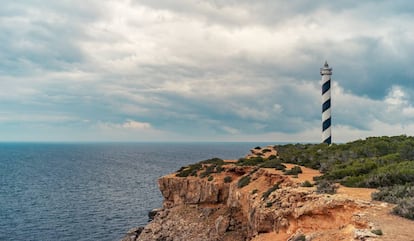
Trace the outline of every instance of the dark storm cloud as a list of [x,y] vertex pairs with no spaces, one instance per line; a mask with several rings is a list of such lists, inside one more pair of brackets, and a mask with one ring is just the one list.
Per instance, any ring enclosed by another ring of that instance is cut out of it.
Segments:
[[[28,130],[33,123],[46,126],[42,130],[51,130],[61,123],[60,131],[72,139],[85,138],[85,133],[96,138],[112,138],[125,140],[168,139],[224,139],[247,140],[251,137],[269,134],[268,138],[298,138],[299,133],[306,133],[308,140],[318,140],[320,128],[320,104],[319,69],[326,59],[333,68],[335,87],[333,101],[334,124],[344,140],[355,136],[373,134],[378,126],[385,130],[397,125],[405,127],[399,130],[414,131],[413,85],[414,23],[412,13],[414,4],[406,1],[247,1],[134,0],[128,1],[6,1],[0,10],[0,84],[4,92],[0,94],[2,115],[0,131],[22,126],[21,130]],[[9,133],[9,137],[25,139],[25,133]],[[28,138],[34,139],[37,133],[33,130]]]

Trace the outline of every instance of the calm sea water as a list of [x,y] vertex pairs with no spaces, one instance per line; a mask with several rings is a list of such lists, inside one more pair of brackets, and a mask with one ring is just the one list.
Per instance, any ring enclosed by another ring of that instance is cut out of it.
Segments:
[[148,211],[161,206],[162,198],[156,183],[157,178],[174,171],[185,165],[213,157],[228,158],[238,158],[245,155],[250,148],[268,143],[180,143],[76,144],[58,144],[0,143],[0,241],[25,240],[47,241],[52,240],[66,241],[95,240],[120,240],[129,228],[146,224]]

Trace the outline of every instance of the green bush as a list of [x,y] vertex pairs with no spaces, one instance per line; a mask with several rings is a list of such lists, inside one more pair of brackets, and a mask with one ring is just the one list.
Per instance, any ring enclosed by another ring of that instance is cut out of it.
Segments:
[[340,188],[336,184],[326,180],[320,180],[317,185],[317,193],[331,194],[335,194],[336,193],[338,188]]
[[277,159],[277,156],[275,155],[270,155],[268,158],[268,160],[272,160]]
[[345,164],[339,164],[335,165],[329,173],[325,175],[327,179],[334,180],[339,180],[346,177],[352,177],[359,176],[370,173],[371,171],[376,169],[378,166],[375,160],[371,159],[360,159],[362,160],[357,160],[349,162]]
[[414,185],[410,184],[405,184],[407,185],[396,185],[389,187],[383,187],[379,189],[379,192],[376,192],[372,193],[372,196],[373,200],[383,201],[385,202],[394,203],[398,203],[401,199],[414,197]]
[[278,189],[279,189],[279,187],[280,183],[278,183],[268,189],[267,191],[263,193],[262,197],[263,199],[267,199],[271,193]]
[[292,241],[306,241],[306,236],[302,234],[298,235],[300,236],[295,237]]
[[258,167],[253,168],[251,171],[250,171],[248,175],[251,175],[258,171],[260,168]]
[[271,202],[267,202],[265,207],[268,208],[272,206],[274,204]]
[[394,207],[393,212],[395,214],[399,216],[413,220],[414,220],[414,197],[410,197],[412,198],[406,198],[399,200],[396,207]]
[[248,185],[250,183],[251,177],[249,176],[243,176],[243,177],[239,179],[238,184],[238,188],[243,188],[243,187]]
[[263,163],[265,160],[265,159],[259,156],[259,157],[244,158],[240,158],[236,164],[236,165],[245,166],[256,166]]
[[225,176],[224,179],[224,183],[228,183],[232,182],[232,177],[230,176]]
[[179,169],[177,174],[175,175],[178,177],[188,177],[189,175],[192,176],[196,176],[198,171],[202,168],[202,165],[198,163],[194,164],[193,164],[186,167],[183,167]]
[[252,190],[251,194],[256,194],[258,191],[258,189],[253,189],[255,190]]
[[289,170],[285,170],[284,174],[289,175],[299,175],[297,174],[302,173],[302,169],[298,166],[295,166],[293,167]]
[[280,162],[282,161],[276,160],[272,159],[274,160],[270,160],[264,161],[261,165],[260,163],[260,167],[267,168],[275,168],[279,170],[282,169],[286,168],[287,167]]
[[303,187],[313,187],[313,184],[309,181],[307,180],[301,183],[302,188]]
[[341,180],[336,180],[338,181],[343,185],[349,187],[365,187],[364,182],[366,179],[367,178],[366,175],[361,175],[363,176],[351,176],[345,177]]
[[407,183],[414,183],[414,161],[401,161],[403,162],[395,163],[383,166],[371,172],[366,178],[363,182],[363,186],[370,187],[380,187],[398,185],[403,185]]
[[384,234],[383,233],[381,229],[374,229],[376,230],[371,230],[371,232],[375,234],[380,236]]
[[214,158],[208,159],[200,162],[200,164],[210,164],[221,165],[225,164],[224,160],[216,157]]
[[263,149],[262,152],[263,153],[271,152],[271,150],[266,148],[267,149]]
[[211,181],[215,178],[213,176],[209,176],[208,179],[208,181]]
[[200,174],[200,177],[203,178],[208,176],[212,173],[214,173],[216,166],[214,165],[210,165],[206,167],[205,171]]

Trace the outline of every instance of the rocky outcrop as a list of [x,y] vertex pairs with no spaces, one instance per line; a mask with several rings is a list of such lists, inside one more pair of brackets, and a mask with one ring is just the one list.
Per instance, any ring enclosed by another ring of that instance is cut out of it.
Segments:
[[[288,177],[273,169],[254,169],[250,167],[238,167],[232,164],[228,164],[221,173],[211,174],[214,178],[186,177],[178,177],[171,175],[163,177],[158,180],[159,187],[164,198],[163,208],[157,212],[153,220],[144,229],[137,231],[132,230],[124,241],[148,241],[152,240],[165,241],[196,241],[201,240],[210,241],[254,240],[264,234],[273,234],[279,240],[328,240],[336,235],[341,235],[349,240],[364,240],[360,237],[368,237],[369,227],[367,220],[364,220],[363,215],[359,215],[369,203],[359,202],[340,195],[325,195],[317,194],[314,188],[305,188],[293,181]],[[250,176],[250,183],[240,189],[238,182],[242,176]],[[229,182],[223,182],[225,176],[231,176],[233,181]]]
[[164,207],[170,208],[174,206],[186,204],[215,204],[224,203],[227,201],[229,193],[229,184],[208,181],[207,179],[196,178],[196,177],[179,178],[172,176],[166,176],[168,177],[163,177],[158,180],[158,185],[161,192],[164,198]]

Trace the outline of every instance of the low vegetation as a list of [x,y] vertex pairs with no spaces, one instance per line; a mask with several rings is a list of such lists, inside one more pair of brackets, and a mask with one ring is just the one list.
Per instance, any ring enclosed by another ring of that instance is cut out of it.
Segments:
[[336,193],[339,186],[336,184],[326,180],[322,180],[318,182],[316,188],[317,193],[326,194],[334,194]]
[[225,176],[224,179],[224,183],[228,183],[232,182],[232,177],[230,176]]
[[179,177],[197,176],[197,172],[202,168],[202,165],[200,163],[196,163],[185,167],[181,167],[177,172],[176,176]]
[[381,137],[371,137],[364,140],[359,140],[343,144],[334,144],[330,146],[323,144],[300,144],[278,145],[274,147],[278,150],[279,159],[283,162],[301,165],[319,170],[324,174],[315,180],[319,181],[318,188],[319,192],[333,192],[332,187],[322,180],[332,183],[337,182],[350,187],[357,187],[380,188],[379,192],[373,194],[373,199],[397,204],[393,211],[396,214],[414,220],[414,137],[402,135],[390,137],[385,136]]
[[380,236],[384,234],[383,233],[381,229],[375,229],[370,231],[375,234]]
[[202,178],[208,177],[213,173],[220,173],[225,169],[221,166],[226,163],[223,160],[219,158],[212,158],[210,159],[204,160],[199,162],[195,164],[192,164],[188,166],[182,167],[178,170],[176,176],[179,177],[197,176],[199,171],[202,171],[199,176]]
[[250,183],[251,179],[251,177],[249,176],[243,176],[243,177],[239,179],[238,184],[238,188],[243,188],[243,187],[248,185]]
[[240,158],[236,163],[236,165],[243,166],[258,166],[262,164],[267,160],[260,156],[258,157],[244,158]]
[[395,214],[409,219],[414,220],[414,197],[408,197],[398,200],[397,205],[398,206],[394,207],[393,212]]
[[280,183],[278,183],[276,184],[271,187],[265,192],[263,193],[262,197],[263,199],[267,199],[271,193],[278,189],[279,189],[279,187]]
[[[374,199],[398,204],[393,212],[404,217],[414,219],[414,137],[402,135],[390,137],[370,137],[363,140],[358,140],[343,144],[297,144],[277,145],[273,146],[277,151],[278,155],[272,155],[267,158],[262,155],[249,158],[240,158],[235,164],[241,166],[255,166],[256,170],[260,168],[273,168],[284,171],[286,175],[296,176],[303,172],[299,166],[303,166],[319,170],[323,175],[315,179],[318,193],[336,193],[337,187],[334,183],[338,183],[350,187],[358,187],[379,188],[380,192],[372,194]],[[224,161],[218,158],[212,158],[180,169],[176,175],[181,177],[194,176],[207,177],[214,173],[222,172]],[[242,188],[250,183],[250,174],[239,179],[237,187]],[[269,152],[270,148],[263,149],[259,146],[254,148],[260,154]],[[296,165],[288,171],[282,163],[288,163]],[[303,186],[311,186],[311,182],[302,183]]]
[[263,149],[262,152],[263,153],[271,152],[271,150],[267,148],[265,149]]
[[302,188],[303,187],[313,187],[313,184],[309,181],[307,180],[301,183]]
[[286,170],[285,169],[284,174],[289,175],[297,175],[301,173],[302,173],[302,169],[298,166],[296,166],[292,167],[290,170]]

